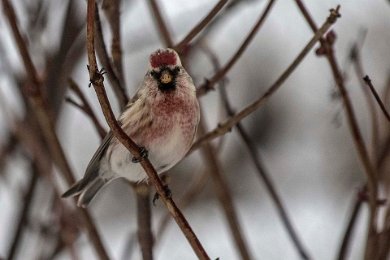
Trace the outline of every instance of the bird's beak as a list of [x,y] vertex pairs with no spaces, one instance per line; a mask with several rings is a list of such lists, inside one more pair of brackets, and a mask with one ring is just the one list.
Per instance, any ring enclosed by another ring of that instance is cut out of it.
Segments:
[[171,83],[173,79],[173,75],[167,70],[164,70],[161,74],[160,79],[161,83],[166,84],[170,83],[170,81]]

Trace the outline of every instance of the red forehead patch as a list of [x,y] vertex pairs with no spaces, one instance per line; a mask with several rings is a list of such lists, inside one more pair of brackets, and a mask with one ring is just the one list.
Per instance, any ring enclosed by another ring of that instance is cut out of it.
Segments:
[[160,49],[150,55],[150,63],[153,68],[162,67],[160,66],[176,65],[177,63],[177,59],[175,53],[169,50],[162,50]]

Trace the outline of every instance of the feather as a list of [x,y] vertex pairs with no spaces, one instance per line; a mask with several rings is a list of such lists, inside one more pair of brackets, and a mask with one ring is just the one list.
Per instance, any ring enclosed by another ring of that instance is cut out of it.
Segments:
[[78,200],[78,201],[77,205],[80,207],[86,208],[99,191],[107,182],[105,179],[98,177],[93,182],[89,184],[81,194]]
[[102,143],[93,156],[87,167],[84,177],[79,181],[74,184],[70,189],[65,192],[62,196],[63,197],[75,196],[79,194],[91,183],[98,177],[99,177],[99,171],[100,161],[108,147],[113,136],[111,131],[106,136],[102,142]]

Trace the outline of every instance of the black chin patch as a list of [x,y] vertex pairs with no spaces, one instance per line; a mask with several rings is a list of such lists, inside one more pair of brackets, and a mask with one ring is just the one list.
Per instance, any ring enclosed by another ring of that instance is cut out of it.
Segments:
[[[162,91],[166,91],[173,90],[176,88],[176,78],[178,73],[180,69],[177,66],[175,69],[171,70],[171,69],[167,67],[164,67],[159,70],[161,71],[152,71],[151,74],[156,80],[158,84],[158,88]],[[172,79],[169,83],[165,83],[161,82],[161,75],[163,71],[168,71],[169,74],[172,75]]]

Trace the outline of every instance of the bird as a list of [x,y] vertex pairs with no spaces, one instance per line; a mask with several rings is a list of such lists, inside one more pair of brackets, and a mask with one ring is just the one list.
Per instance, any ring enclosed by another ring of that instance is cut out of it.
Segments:
[[[158,174],[165,172],[181,161],[189,150],[195,137],[200,117],[199,105],[196,94],[196,90],[192,78],[183,67],[179,55],[171,48],[157,50],[149,55],[149,67],[140,86],[119,117],[118,123],[124,131],[143,151],[143,155],[148,157]],[[65,192],[61,197],[67,197],[79,195],[77,203],[79,207],[87,207],[99,191],[113,180],[119,178],[124,178],[133,183],[139,183],[147,180],[147,175],[139,163],[131,154],[113,135],[111,130],[105,137],[88,164],[83,178],[78,181]]]

